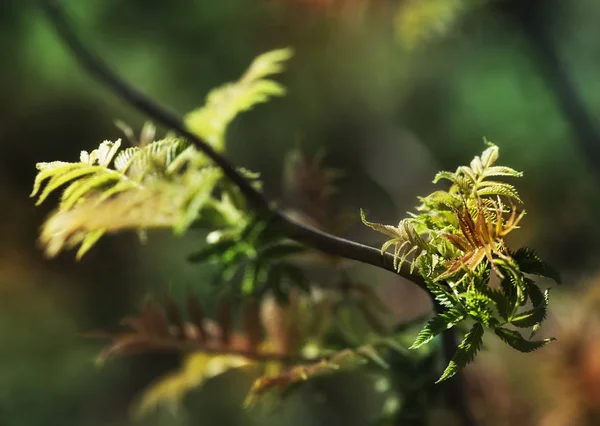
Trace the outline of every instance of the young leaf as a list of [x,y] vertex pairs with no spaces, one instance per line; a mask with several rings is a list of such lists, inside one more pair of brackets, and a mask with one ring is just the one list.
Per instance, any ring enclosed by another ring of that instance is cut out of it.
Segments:
[[265,77],[279,73],[283,70],[283,63],[289,59],[293,54],[290,48],[271,51],[258,56],[252,63],[244,75],[236,83],[229,83],[211,91],[208,95],[204,106],[186,115],[184,119],[186,127],[192,132],[203,138],[217,150],[221,152],[224,148],[225,131],[232,120],[240,113],[252,109],[256,104],[263,103],[275,96],[281,96],[285,94],[285,88],[276,82]]
[[475,356],[482,346],[483,341],[482,337],[484,332],[483,324],[479,323],[475,323],[470,331],[465,336],[449,364],[441,376],[436,383],[439,383],[453,376],[473,360]]
[[496,195],[500,195],[516,201],[519,203],[522,203],[517,191],[513,185],[495,181],[485,181],[478,184],[476,188],[476,192],[479,196]]
[[502,298],[497,298],[496,304],[500,314],[504,319],[508,320],[509,317],[512,316],[517,307],[519,300],[518,279],[523,277],[517,277],[513,274],[508,274],[501,280]]
[[467,294],[463,303],[465,304],[470,317],[480,322],[489,328],[493,328],[498,325],[498,321],[495,317],[492,307],[494,304],[493,298],[486,293],[481,292],[477,290],[472,290]]
[[133,147],[117,153],[120,144],[119,140],[113,143],[106,141],[90,153],[82,152],[80,162],[69,163],[59,162],[37,164],[39,170],[31,196],[35,196],[40,190],[43,183],[48,181],[38,200],[38,205],[51,193],[66,185],[58,208],[44,223],[40,239],[44,245],[48,256],[52,257],[61,250],[83,244],[77,256],[78,260],[103,234],[128,229],[142,230],[159,227],[171,227],[176,232],[184,231],[198,217],[200,210],[210,196],[217,182],[221,180],[222,173],[217,167],[198,167],[196,163],[201,154],[185,141],[175,138],[169,138],[147,144],[144,148]]
[[456,297],[446,290],[442,284],[434,282],[426,282],[427,287],[436,300],[443,306],[449,309],[454,308],[457,303]]
[[382,255],[386,252],[388,248],[394,245],[394,267],[399,271],[409,255],[414,254],[413,262],[411,266],[411,272],[419,258],[426,253],[428,249],[428,245],[416,230],[410,219],[401,220],[397,227],[375,223],[367,221],[366,216],[361,208],[360,212],[362,223],[369,227],[392,238],[383,244],[381,250]]
[[537,324],[542,322],[546,317],[548,302],[549,294],[549,290],[546,290],[544,294],[544,298],[543,302],[534,307],[533,309],[526,311],[514,316],[510,319],[510,323],[515,326],[522,328],[532,327]]
[[544,293],[534,281],[525,277],[524,281],[526,286],[528,296],[531,301],[534,308],[539,306],[545,302],[546,297]]
[[450,329],[464,319],[465,313],[460,310],[453,308],[444,313],[438,314],[429,320],[427,324],[419,334],[413,344],[409,349],[414,349],[418,348],[432,340],[437,335],[445,330]]
[[209,244],[198,251],[188,256],[187,260],[192,263],[201,263],[206,261],[214,257],[218,257],[237,243],[233,240],[223,240],[217,242],[213,244]]
[[187,355],[181,368],[160,378],[148,386],[138,397],[132,408],[133,415],[138,420],[161,406],[166,406],[172,409],[177,409],[183,399],[184,395],[193,389],[199,387],[212,378],[229,371],[249,366],[255,363],[254,360],[238,355],[216,355],[199,352]]
[[511,254],[513,258],[517,263],[522,272],[541,276],[553,279],[556,283],[560,284],[561,280],[560,273],[551,266],[540,258],[533,249],[524,247]]
[[491,288],[487,288],[485,291],[486,296],[490,298],[493,302],[497,309],[498,313],[504,320],[508,320],[513,311],[513,303],[503,292],[498,289]]
[[554,338],[548,338],[543,340],[537,341],[532,341],[524,339],[520,333],[516,331],[507,329],[502,327],[497,327],[494,332],[505,342],[515,349],[521,352],[531,352],[541,348],[546,345],[552,341],[557,340]]

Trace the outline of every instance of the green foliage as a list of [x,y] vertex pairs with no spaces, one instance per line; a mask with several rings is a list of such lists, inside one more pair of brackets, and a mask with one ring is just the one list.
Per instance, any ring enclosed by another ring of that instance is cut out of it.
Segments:
[[544,277],[550,278],[560,285],[561,281],[561,278],[558,272],[550,265],[545,262],[530,248],[524,247],[511,254],[512,257],[518,265],[521,271],[528,274],[538,275]]
[[456,305],[456,297],[445,288],[442,284],[429,281],[426,283],[429,291],[434,297],[436,301],[444,307],[451,309]]
[[402,220],[397,227],[389,225],[385,225],[374,223],[367,221],[364,213],[361,209],[361,219],[364,224],[379,232],[386,234],[392,238],[384,243],[381,249],[382,255],[390,247],[394,244],[394,267],[399,271],[408,256],[415,252],[415,258],[417,258],[426,252],[428,247],[427,243],[421,238],[412,224],[409,220]]
[[[150,123],[145,126],[139,141],[135,141],[131,129],[119,122],[125,134],[136,145],[121,150],[121,140],[104,142],[90,153],[82,151],[79,162],[61,162],[37,163],[38,173],[31,196],[39,195],[36,205],[42,203],[49,195],[65,186],[58,209],[45,221],[40,239],[48,256],[55,256],[63,249],[79,246],[78,259],[86,252],[106,233],[134,229],[142,232],[147,229],[162,227],[172,228],[177,235],[206,216],[211,216],[213,225],[218,226],[220,221],[238,224],[230,231],[235,237],[249,222],[244,202],[234,188],[222,180],[222,171],[211,165],[209,159],[186,140],[170,136],[153,142],[155,129]],[[238,82],[228,84],[211,92],[204,107],[187,115],[186,124],[190,130],[203,137],[217,150],[223,150],[226,126],[240,113],[268,100],[270,96],[282,95],[285,89],[277,83],[265,78],[282,70],[282,63],[291,56],[291,49],[283,49],[265,53],[258,57]],[[256,187],[261,188],[256,175],[242,170],[248,179],[253,180]]]
[[227,84],[211,91],[206,98],[206,103],[203,107],[189,113],[184,118],[186,126],[190,131],[201,137],[219,151],[224,149],[226,128],[239,113],[252,109],[256,104],[267,102],[271,97],[284,95],[286,91],[282,85],[265,77],[280,73],[283,69],[283,63],[289,59],[293,53],[291,49],[287,48],[267,52],[257,57],[252,63],[244,75],[237,82]]
[[465,318],[465,312],[458,309],[452,308],[445,312],[438,314],[431,319],[429,321],[423,330],[419,334],[413,344],[409,349],[414,349],[418,348],[432,340],[437,335],[445,330],[450,329]]
[[[218,266],[215,278],[215,283],[234,282],[236,277],[241,277],[240,288],[242,295],[260,297],[268,291],[274,292],[280,302],[287,302],[287,296],[292,287],[296,287],[308,293],[309,289],[303,270],[288,260],[306,251],[307,247],[290,241],[282,240],[278,234],[268,229],[265,222],[252,217],[244,217],[241,211],[233,216],[237,220],[226,223],[221,229],[211,232],[207,237],[207,245],[189,256],[188,260],[193,263],[211,263]],[[221,217],[217,220],[222,223],[227,221],[228,217]],[[211,200],[213,207],[217,201]]]
[[473,0],[404,0],[400,5],[395,15],[395,27],[398,40],[407,48],[414,48],[427,40],[447,33],[450,28],[454,26],[459,18],[475,4],[479,3],[479,1]]
[[[153,124],[146,124],[138,141],[129,127],[119,124],[133,146],[121,150],[121,140],[104,142],[90,153],[83,151],[78,162],[39,163],[31,197],[38,195],[38,205],[62,188],[59,206],[44,224],[40,237],[48,256],[54,256],[64,249],[79,246],[78,259],[106,233],[130,229],[142,232],[157,227],[170,228],[178,235],[193,227],[210,229],[204,245],[189,257],[190,262],[216,264],[215,281],[229,297],[232,285],[245,302],[252,302],[252,310],[244,311],[243,332],[235,333],[229,304],[219,310],[217,322],[204,319],[197,300],[188,300],[189,323],[184,322],[173,301],[168,301],[164,315],[153,306],[125,323],[131,330],[113,335],[114,341],[103,356],[169,348],[189,352],[182,369],[160,380],[141,397],[138,410],[141,414],[165,401],[176,404],[185,392],[226,371],[257,364],[267,373],[255,381],[245,403],[252,406],[268,392],[280,392],[305,379],[369,360],[385,369],[389,364],[386,354],[374,349],[381,346],[407,353],[384,333],[384,327],[366,305],[375,299],[348,278],[335,288],[335,301],[323,287],[316,290],[298,260],[310,248],[290,240],[266,217],[259,217],[249,209],[241,193],[208,158],[186,140],[169,135],[156,141]],[[522,202],[515,187],[501,179],[522,177],[522,173],[508,167],[496,165],[499,148],[486,141],[488,147],[467,166],[436,174],[434,182],[449,181],[450,187],[421,198],[416,212],[394,226],[369,222],[361,209],[362,223],[389,238],[381,245],[382,254],[393,247],[394,269],[400,272],[408,262],[411,273],[418,272],[435,301],[444,309],[429,320],[409,349],[422,348],[440,334],[467,321],[473,324],[437,382],[450,378],[472,361],[482,346],[484,331],[489,329],[510,346],[522,352],[536,351],[554,339],[531,341],[507,327],[532,328],[531,336],[535,335],[547,315],[549,291],[543,292],[529,275],[548,277],[560,283],[560,276],[531,249],[508,250],[503,239],[518,227],[526,211],[516,209]],[[216,151],[224,151],[227,126],[238,114],[285,92],[283,86],[267,78],[281,71],[292,51],[283,48],[257,57],[240,80],[209,92],[205,106],[185,116],[186,128],[206,140]],[[323,207],[330,192],[333,173],[319,170],[319,158],[311,164],[296,153],[293,170],[287,170],[286,179],[298,194],[311,185],[309,201],[314,221],[332,233],[344,222]],[[318,317],[306,309],[302,317],[280,313],[281,306],[294,306],[294,299],[311,299],[316,293],[325,306],[326,317]],[[277,301],[276,313],[269,318],[259,318],[256,302],[270,297]],[[260,192],[259,175],[244,169],[238,171]],[[348,293],[361,291],[360,302],[348,304]],[[294,328],[304,322],[312,324],[308,333]],[[307,361],[300,365],[286,365],[293,360]]]
[[119,151],[121,141],[102,143],[99,148],[89,153],[82,151],[79,162],[69,163],[64,162],[38,163],[38,173],[31,196],[37,195],[45,183],[37,202],[38,206],[53,192],[66,185],[58,208],[44,224],[41,236],[47,255],[54,256],[62,249],[80,245],[77,257],[81,257],[104,233],[132,229],[142,230],[158,227],[171,227],[177,232],[182,232],[193,222],[222,175],[221,171],[215,167],[197,165],[201,155],[185,141],[177,138],[167,138],[149,144],[143,147],[132,147]]
[[[516,349],[528,351],[541,347],[553,339],[536,342],[525,341],[519,334],[503,327],[508,324],[521,328],[533,327],[532,336],[539,328],[546,316],[548,304],[548,290],[544,294],[526,274],[540,275],[561,282],[558,273],[536,255],[533,250],[525,248],[510,252],[503,239],[518,226],[526,211],[517,212],[516,204],[522,204],[515,186],[496,179],[503,177],[519,177],[523,174],[509,167],[495,165],[499,152],[496,146],[486,141],[488,147],[467,166],[458,167],[455,172],[441,172],[436,175],[434,183],[444,180],[451,181],[450,189],[438,191],[420,199],[421,205],[416,208],[419,213],[401,221],[398,227],[368,222],[361,211],[363,221],[367,226],[392,238],[383,244],[382,253],[394,245],[394,257],[399,270],[404,261],[411,260],[411,271],[416,268],[436,301],[447,310],[432,318],[418,336],[411,348],[417,348],[431,341],[436,335],[468,319],[475,321],[475,325],[461,345],[440,380],[448,379],[471,361],[479,348],[482,334],[486,328],[492,330],[507,343]],[[500,279],[500,286],[491,286],[491,271]],[[529,309],[522,310],[529,300],[533,306]]]
[[522,173],[508,167],[502,166],[492,166],[497,161],[499,152],[497,148],[493,145],[484,151],[481,157],[477,156],[472,160],[469,166],[460,166],[454,173],[445,171],[439,172],[435,177],[433,183],[437,183],[441,180],[448,180],[452,182],[453,186],[450,192],[451,195],[478,196],[478,197],[487,196],[501,195],[519,202],[521,202],[514,186],[503,182],[485,180],[496,177],[521,177]]
[[527,311],[522,312],[519,314],[514,316],[510,319],[510,323],[515,326],[522,328],[526,328],[535,326],[536,324],[540,324],[546,317],[547,310],[549,299],[549,290],[546,290],[543,301],[536,305],[534,302],[534,308]]
[[507,329],[503,327],[497,327],[494,331],[500,338],[514,348],[521,352],[531,352],[541,348],[556,339],[552,338],[549,338],[538,341],[533,341],[525,339],[518,331]]
[[[308,248],[287,239],[265,219],[252,213],[239,189],[223,177],[222,172],[211,164],[208,158],[186,140],[170,136],[154,142],[155,127],[149,122],[138,139],[125,124],[117,123],[134,146],[121,150],[121,141],[103,143],[91,153],[83,152],[79,162],[40,163],[32,195],[39,195],[38,205],[64,186],[59,207],[44,224],[41,239],[48,255],[53,256],[63,249],[79,245],[78,259],[105,233],[131,229],[142,231],[158,227],[172,228],[178,234],[192,227],[209,229],[205,245],[188,257],[191,262],[217,264],[216,283],[236,285],[245,302],[273,299],[293,310],[284,315],[281,307],[273,308],[268,316],[259,318],[257,303],[244,310],[243,333],[232,330],[233,318],[228,304],[219,304],[216,322],[205,318],[196,298],[188,298],[188,322],[172,300],[167,301],[164,312],[155,305],[148,305],[139,316],[124,319],[124,332],[104,333],[114,341],[100,356],[101,361],[111,356],[168,349],[187,352],[182,368],[158,380],[141,395],[134,410],[139,416],[164,403],[176,406],[187,391],[226,371],[258,365],[264,370],[248,395],[247,405],[253,405],[267,393],[284,391],[293,384],[311,377],[369,361],[387,367],[384,356],[377,347],[397,348],[391,339],[379,335],[382,326],[367,321],[368,342],[353,344],[340,329],[337,344],[324,344],[327,327],[337,315],[339,300],[331,302],[321,294],[327,316],[317,316],[314,307],[294,316],[299,299],[312,299],[312,291],[304,271],[294,259]],[[282,62],[290,57],[291,51],[283,49],[257,57],[241,80],[210,92],[205,107],[186,115],[186,127],[206,140],[218,151],[223,150],[226,127],[237,114],[284,92],[283,86],[265,78],[282,70]],[[289,171],[295,191],[317,190],[314,203],[323,203],[331,191],[332,172],[319,170],[318,158],[314,163],[295,161],[296,169]],[[240,168],[240,172],[258,191],[262,188],[257,174]],[[220,285],[220,291],[230,297],[231,288]],[[292,360],[303,360],[305,364],[288,366]],[[322,187],[313,187],[315,176]]]
[[483,340],[484,329],[481,323],[475,323],[469,332],[465,336],[458,348],[455,354],[444,371],[442,375],[437,381],[440,382],[450,378],[463,368],[474,359],[475,356],[482,346]]

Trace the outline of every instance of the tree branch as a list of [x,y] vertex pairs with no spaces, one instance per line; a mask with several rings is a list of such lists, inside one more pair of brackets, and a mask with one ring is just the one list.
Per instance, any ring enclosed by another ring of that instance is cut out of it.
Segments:
[[349,240],[337,237],[297,222],[278,210],[272,209],[263,195],[252,187],[248,180],[243,177],[227,159],[219,154],[208,144],[196,135],[187,130],[179,117],[166,110],[135,88],[128,84],[119,77],[98,57],[91,52],[80,40],[66,18],[58,0],[42,0],[42,5],[53,23],[60,37],[83,68],[95,78],[109,88],[119,97],[141,112],[166,126],[188,140],[209,157],[240,190],[254,209],[260,214],[269,216],[273,223],[288,237],[325,253],[369,264],[398,274],[425,289],[423,279],[417,274],[410,272],[406,263],[399,273],[394,268],[392,255],[387,253],[382,255],[378,249]]
[[[332,235],[298,222],[289,217],[279,210],[271,208],[269,203],[261,193],[255,190],[245,178],[239,174],[229,161],[218,153],[208,144],[196,135],[187,130],[179,117],[167,111],[135,88],[130,86],[109,69],[106,64],[83,45],[65,17],[58,0],[42,0],[42,4],[54,24],[59,35],[83,68],[117,95],[141,112],[166,126],[188,140],[209,157],[240,190],[259,214],[267,216],[282,233],[291,239],[328,254],[361,262],[393,272],[409,280],[429,293],[421,276],[410,271],[410,264],[406,261],[399,272],[394,269],[394,257],[388,253],[382,255],[379,249]],[[462,381],[456,376],[448,390],[448,401],[458,404],[457,410],[467,426],[474,424],[467,407]],[[456,349],[456,336],[454,330],[448,330],[443,337],[444,356],[449,360]],[[286,356],[277,354],[264,354],[260,358],[285,360]]]

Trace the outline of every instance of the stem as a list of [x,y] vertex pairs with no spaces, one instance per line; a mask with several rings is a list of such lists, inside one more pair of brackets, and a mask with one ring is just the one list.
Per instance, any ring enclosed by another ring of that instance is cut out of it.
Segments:
[[63,13],[58,0],[42,0],[42,5],[56,28],[58,34],[82,67],[100,82],[110,89],[119,97],[141,112],[168,127],[192,143],[223,170],[224,174],[237,186],[253,208],[260,214],[270,217],[274,225],[278,226],[286,236],[328,254],[354,260],[394,272],[425,289],[422,278],[417,274],[409,272],[409,266],[405,265],[398,273],[393,266],[393,256],[387,253],[383,255],[378,249],[349,240],[337,237],[300,223],[290,218],[279,210],[271,208],[263,195],[251,186],[250,182],[237,172],[234,166],[201,138],[187,130],[179,117],[168,111],[119,77],[98,57],[91,52],[79,39]]

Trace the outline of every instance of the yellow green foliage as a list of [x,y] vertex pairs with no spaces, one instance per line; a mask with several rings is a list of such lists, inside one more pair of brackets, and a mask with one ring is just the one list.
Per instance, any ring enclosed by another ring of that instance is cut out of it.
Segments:
[[134,417],[140,418],[159,407],[169,407],[173,412],[177,410],[186,393],[201,386],[205,381],[231,370],[250,366],[254,364],[253,360],[243,356],[230,354],[222,355],[208,354],[200,352],[195,352],[186,357],[181,368],[158,379],[142,392],[137,402],[132,408]]
[[[361,216],[364,224],[390,237],[382,246],[382,254],[394,245],[394,254],[395,264],[398,270],[411,254],[413,261],[411,268],[416,267],[416,261],[427,255],[436,272],[434,277],[433,271],[422,271],[424,277],[439,280],[452,278],[458,275],[460,279],[467,277],[469,272],[473,272],[485,258],[489,260],[493,268],[495,263],[492,253],[498,256],[499,260],[505,261],[509,258],[503,240],[506,235],[516,228],[525,211],[521,211],[518,215],[515,204],[522,203],[514,185],[490,179],[501,177],[519,177],[523,174],[507,166],[495,166],[499,152],[498,147],[486,141],[490,146],[480,156],[476,156],[468,166],[459,166],[455,172],[442,171],[438,173],[433,182],[437,183],[441,180],[449,180],[452,184],[447,191],[436,191],[428,196],[420,198],[422,204],[417,208],[421,213],[400,221],[398,226],[373,223],[368,221],[361,210]],[[509,205],[508,209],[502,201],[502,197]]]
[[[178,234],[183,232],[200,217],[201,211],[206,204],[214,201],[213,208],[226,208],[227,195],[222,195],[220,200],[213,199],[213,190],[223,177],[220,169],[211,166],[209,159],[186,140],[170,136],[153,142],[155,130],[151,124],[146,124],[139,141],[134,140],[132,129],[120,123],[127,137],[136,145],[121,150],[121,140],[104,142],[90,153],[83,151],[78,162],[42,162],[37,164],[38,173],[31,196],[38,195],[37,206],[54,192],[63,189],[59,206],[44,223],[40,239],[48,256],[55,256],[63,249],[79,246],[78,259],[106,233],[132,229],[141,230],[161,227],[171,228]],[[291,57],[291,49],[281,49],[265,53],[256,58],[239,82],[227,84],[210,92],[203,107],[187,115],[185,121],[188,128],[221,152],[224,148],[225,129],[238,114],[266,101],[271,97],[284,95],[285,89],[279,83],[265,78],[282,70],[284,61]],[[256,179],[256,175],[240,170],[248,179]]]
[[446,33],[455,23],[461,16],[477,0],[403,0],[400,4],[396,12],[395,21],[396,34],[400,42],[407,48],[414,48],[429,39]]
[[283,70],[283,63],[292,56],[292,50],[288,48],[268,52],[257,57],[252,63],[244,75],[236,83],[229,83],[212,91],[208,95],[204,106],[186,115],[184,119],[186,126],[189,130],[205,140],[218,151],[224,150],[225,131],[230,122],[240,113],[252,109],[256,104],[267,102],[271,97],[284,95],[286,91],[281,84],[266,77],[279,73]]
[[[325,349],[325,339],[341,305],[340,297],[332,292],[315,298],[298,291],[291,291],[288,305],[280,305],[273,296],[265,296],[260,303],[252,298],[245,301],[238,313],[243,320],[240,328],[233,328],[236,313],[231,308],[229,298],[225,297],[219,301],[214,320],[205,317],[198,298],[191,293],[187,294],[185,311],[168,297],[163,308],[149,300],[138,314],[126,317],[121,321],[124,327],[121,331],[96,333],[99,337],[110,338],[111,342],[97,358],[100,364],[113,357],[168,350],[183,352],[184,358],[180,368],[163,376],[152,383],[140,394],[132,408],[133,415],[139,418],[158,408],[177,409],[188,392],[201,387],[209,380],[236,369],[254,379],[244,403],[246,407],[270,409],[290,386],[318,375],[329,374],[340,369],[350,369],[370,360],[384,367],[388,366],[374,347],[394,348],[394,340],[373,333],[352,349]],[[355,311],[360,316],[362,311]]]
[[211,166],[197,166],[204,161],[199,151],[181,139],[171,138],[150,143],[144,147],[132,147],[119,151],[121,141],[103,143],[90,153],[82,151],[79,162],[69,163],[63,162],[37,163],[38,173],[31,196],[35,196],[42,190],[36,204],[42,203],[53,192],[66,185],[58,208],[44,223],[40,238],[48,256],[55,256],[63,249],[80,245],[77,257],[81,257],[104,233],[132,229],[145,229],[161,227],[171,227],[177,232],[183,231],[196,219],[201,208],[209,198],[214,187],[222,176],[221,170]]
[[[435,300],[446,309],[432,318],[417,337],[411,349],[416,349],[429,342],[438,334],[468,319],[475,321],[439,381],[451,377],[472,360],[481,347],[485,327],[492,329],[497,336],[517,350],[527,352],[541,348],[553,339],[533,341],[524,338],[519,332],[503,328],[507,324],[522,328],[532,327],[531,339],[545,318],[548,301],[548,292],[543,292],[526,274],[535,274],[559,280],[558,274],[529,249],[523,248],[515,252],[509,251],[504,240],[508,234],[518,228],[525,211],[518,212],[517,205],[522,202],[514,186],[497,179],[505,177],[521,177],[521,173],[509,167],[495,165],[499,155],[498,147],[486,141],[489,146],[467,166],[459,166],[455,172],[442,171],[435,176],[434,183],[444,180],[452,182],[448,190],[440,190],[420,199],[419,214],[413,214],[396,226],[368,222],[361,210],[363,223],[390,238],[382,245],[382,254],[393,245],[395,266],[399,269],[411,257],[411,269],[417,269]],[[500,286],[493,287],[489,282],[492,269],[500,280]],[[520,310],[529,300],[532,309]]]

